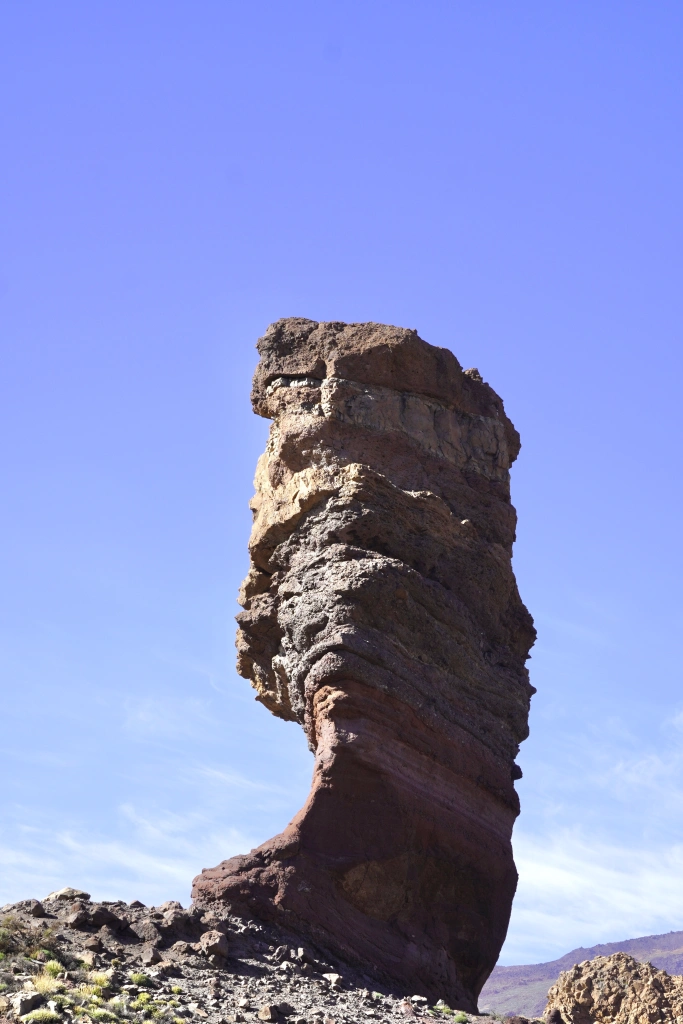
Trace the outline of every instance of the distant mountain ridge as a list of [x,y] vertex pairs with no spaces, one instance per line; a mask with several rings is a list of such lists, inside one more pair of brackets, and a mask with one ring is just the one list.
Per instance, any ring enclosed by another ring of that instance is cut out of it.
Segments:
[[510,1013],[532,1017],[541,1015],[545,1007],[548,989],[557,979],[560,973],[583,961],[620,952],[627,953],[642,962],[649,962],[670,974],[678,975],[683,974],[683,930],[661,934],[596,945],[588,948],[580,947],[551,962],[531,965],[496,966],[483,989],[479,1001],[480,1009],[503,1014]]

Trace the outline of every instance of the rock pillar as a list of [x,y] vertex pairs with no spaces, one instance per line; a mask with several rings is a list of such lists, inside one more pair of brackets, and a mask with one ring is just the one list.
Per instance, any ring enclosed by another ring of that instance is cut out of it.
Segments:
[[289,319],[273,323],[261,340],[252,396],[255,412],[273,420],[267,447],[257,467],[250,570],[241,590],[237,665],[270,712],[302,725],[316,760],[308,802],[282,833],[252,852],[203,871],[194,881],[193,897],[203,906],[219,901],[254,917],[279,922],[405,993],[417,993],[472,1012],[505,938],[517,878],[510,837],[519,806],[514,784],[519,743],[526,737],[531,687],[525,663],[535,635],[531,619],[520,599],[511,566],[516,517],[509,496],[509,469],[519,450],[519,438],[497,395],[475,370],[463,371],[452,352],[424,343],[414,331],[374,323],[348,324]]

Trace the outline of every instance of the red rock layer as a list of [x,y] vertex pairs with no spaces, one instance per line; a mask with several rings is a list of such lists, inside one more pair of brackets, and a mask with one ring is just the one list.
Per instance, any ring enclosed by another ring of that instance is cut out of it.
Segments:
[[315,755],[313,785],[305,806],[282,834],[250,853],[203,871],[194,881],[193,898],[203,906],[220,900],[262,919],[280,921],[395,987],[472,1010],[505,938],[517,877],[509,841],[519,806],[513,783],[519,744],[526,736],[531,688],[524,662],[536,634],[519,596],[510,564],[516,517],[509,498],[509,467],[519,451],[519,439],[498,397],[474,370],[464,372],[451,352],[428,345],[413,331],[376,324],[341,324],[292,319],[276,322],[261,340],[252,396],[255,411],[273,420],[268,446],[257,467],[250,571],[241,593],[238,667],[273,714],[302,724]]

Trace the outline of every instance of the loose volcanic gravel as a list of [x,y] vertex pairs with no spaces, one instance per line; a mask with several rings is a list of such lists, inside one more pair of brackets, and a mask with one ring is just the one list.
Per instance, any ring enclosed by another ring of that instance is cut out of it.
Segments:
[[296,936],[279,929],[233,916],[227,911],[208,911],[195,907],[185,909],[175,900],[150,909],[138,902],[92,902],[87,893],[65,888],[42,901],[28,900],[2,907],[0,929],[0,1018],[32,1024],[116,1024],[157,1019],[173,1024],[186,1024],[193,1019],[209,1024],[268,1021],[284,1024],[351,1024],[355,1022],[394,1022],[404,1018],[441,1018],[461,1023],[489,1020],[491,1015],[476,1016],[453,1010],[441,1003],[431,1007],[419,993],[394,993],[348,964],[330,962],[313,946],[302,946]]

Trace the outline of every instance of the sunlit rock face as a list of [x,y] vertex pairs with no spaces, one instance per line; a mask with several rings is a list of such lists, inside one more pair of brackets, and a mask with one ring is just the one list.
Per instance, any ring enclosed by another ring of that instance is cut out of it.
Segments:
[[519,744],[526,736],[531,687],[525,663],[536,633],[518,593],[510,562],[516,519],[509,492],[509,469],[519,450],[519,438],[498,397],[475,370],[463,371],[452,352],[424,343],[415,331],[372,323],[349,324],[287,319],[273,323],[257,346],[261,357],[251,394],[256,413],[272,420],[270,436],[256,473],[250,571],[241,589],[237,667],[273,714],[300,723],[316,756],[312,787],[305,805],[284,832],[250,853],[206,870],[195,879],[193,894],[199,904],[225,902],[260,919],[281,921],[338,956],[367,965],[370,976],[471,1011],[504,941],[517,880],[510,840],[519,805],[514,783]]
[[570,971],[561,973],[559,979],[549,990],[545,1018],[548,1024],[654,1024],[658,1022],[677,1022],[683,1019],[683,977],[670,975],[648,963],[642,963],[624,953],[617,953],[610,956],[601,956],[574,966]]

